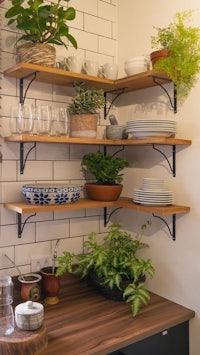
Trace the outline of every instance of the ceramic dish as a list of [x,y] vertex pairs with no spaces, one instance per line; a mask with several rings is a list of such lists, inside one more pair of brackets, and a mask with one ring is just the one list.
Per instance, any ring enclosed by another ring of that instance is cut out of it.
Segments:
[[23,195],[26,201],[30,204],[40,205],[57,204],[65,204],[72,203],[76,201],[80,198],[81,193],[83,189],[83,186],[77,185],[52,184],[36,184],[32,185],[26,185],[22,186],[22,189]]

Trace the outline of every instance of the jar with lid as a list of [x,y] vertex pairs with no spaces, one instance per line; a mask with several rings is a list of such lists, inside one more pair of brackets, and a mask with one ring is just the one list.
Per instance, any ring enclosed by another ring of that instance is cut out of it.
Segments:
[[13,285],[12,278],[9,276],[1,276],[0,274],[0,336],[6,336],[11,334],[14,330],[14,317],[12,304],[13,302]]

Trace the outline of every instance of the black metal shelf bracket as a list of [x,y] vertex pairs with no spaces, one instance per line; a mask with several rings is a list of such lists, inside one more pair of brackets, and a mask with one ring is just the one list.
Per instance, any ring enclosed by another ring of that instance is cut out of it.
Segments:
[[104,227],[106,227],[109,222],[112,215],[118,210],[122,208],[123,207],[118,207],[112,211],[109,215],[109,217],[107,211],[107,207],[104,207]]
[[[25,101],[26,95],[28,91],[28,90],[32,83],[36,78],[36,76],[38,72],[37,71],[35,72],[30,74],[22,78],[20,78],[20,103],[22,103],[22,105]],[[28,79],[30,77],[32,76],[33,76],[33,77],[27,86],[26,91],[25,89],[25,94],[24,91],[24,79]]]
[[169,99],[171,107],[173,108],[174,113],[177,113],[177,89],[176,84],[173,83],[174,87],[173,94],[173,100],[170,96],[169,93],[166,89],[159,81],[160,80],[165,80],[167,82],[171,82],[171,80],[169,79],[157,76],[151,75],[151,77],[152,77],[155,84],[162,88],[163,91],[165,92]]
[[[114,153],[113,153],[112,157],[113,157],[117,154],[125,149],[125,147],[123,146],[119,149]],[[104,154],[105,157],[107,154],[107,147],[105,144],[103,148],[104,148],[103,154]]]
[[23,174],[24,172],[25,167],[28,156],[32,150],[36,148],[36,142],[34,142],[33,146],[30,148],[25,157],[24,159],[24,142],[20,142],[20,174]]
[[28,220],[36,215],[36,213],[34,213],[34,214],[27,217],[23,224],[22,223],[22,217],[21,219],[22,215],[19,213],[17,213],[18,230],[18,238],[21,238],[22,236],[23,231],[26,224]]
[[172,214],[172,228],[171,230],[167,222],[161,217],[157,215],[156,216],[153,212],[152,216],[153,214],[153,217],[160,219],[167,227],[170,235],[171,236],[173,241],[177,240],[176,239],[176,214]]
[[[126,87],[123,88],[106,92],[104,92],[104,97],[106,102],[104,106],[104,119],[106,119],[114,102],[117,98],[123,94],[126,88]],[[115,96],[111,102],[108,108],[107,107],[107,94],[110,94],[108,93],[112,94],[116,93],[116,95]],[[119,92],[117,93],[115,92]]]
[[172,173],[173,177],[177,176],[176,175],[176,146],[174,145],[172,145],[172,165],[166,155],[159,149],[155,147],[155,144],[152,144],[154,150],[158,151],[159,153],[163,155],[163,156],[166,160],[169,166],[170,170]]

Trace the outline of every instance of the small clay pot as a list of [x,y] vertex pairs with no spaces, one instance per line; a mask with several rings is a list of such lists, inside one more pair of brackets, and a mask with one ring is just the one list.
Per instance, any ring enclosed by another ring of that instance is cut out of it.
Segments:
[[168,57],[169,55],[169,51],[166,49],[161,49],[163,50],[152,51],[154,52],[150,53],[150,57],[152,64],[152,66],[154,66],[156,62],[165,57]]
[[25,280],[20,276],[19,275],[18,279],[22,285],[21,286],[21,296],[24,301],[29,301],[27,300],[34,301],[39,301],[41,297],[41,292],[39,284],[38,284],[42,277],[38,274],[26,274],[28,275],[24,275]]
[[56,269],[55,267],[54,271],[52,267],[46,267],[41,269],[42,278],[42,282],[44,291],[46,297],[44,301],[46,305],[47,304],[57,304],[59,301],[58,295],[60,290],[60,281],[59,277],[56,276]]

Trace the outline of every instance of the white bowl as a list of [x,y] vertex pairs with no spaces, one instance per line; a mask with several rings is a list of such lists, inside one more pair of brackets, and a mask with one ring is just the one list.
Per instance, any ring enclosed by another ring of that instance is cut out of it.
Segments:
[[35,184],[33,185],[26,185],[22,186],[22,190],[25,200],[30,204],[40,205],[57,204],[65,204],[72,203],[76,201],[80,198],[81,193],[83,189],[83,186],[77,185],[54,184]]
[[126,63],[129,64],[127,63],[138,62],[143,62],[143,64],[145,60],[145,56],[136,56],[138,57],[133,57],[125,61],[125,65]]
[[143,64],[138,65],[132,64],[128,64],[130,65],[125,65],[124,69],[126,73],[128,76],[143,72],[147,71],[147,66]]

